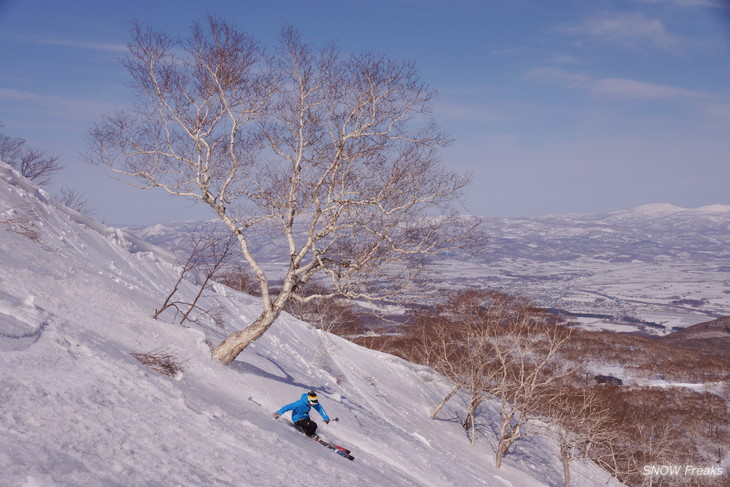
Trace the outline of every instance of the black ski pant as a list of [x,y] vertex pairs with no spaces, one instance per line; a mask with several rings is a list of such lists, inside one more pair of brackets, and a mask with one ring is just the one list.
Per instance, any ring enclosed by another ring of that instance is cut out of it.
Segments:
[[313,436],[317,429],[317,424],[309,418],[299,419],[295,424],[308,436]]

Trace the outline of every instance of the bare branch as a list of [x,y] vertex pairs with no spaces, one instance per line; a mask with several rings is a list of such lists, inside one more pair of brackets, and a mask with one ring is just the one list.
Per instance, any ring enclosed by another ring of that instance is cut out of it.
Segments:
[[[207,315],[207,310],[200,309],[197,304],[205,291],[231,259],[236,240],[230,237],[221,240],[212,227],[205,225],[198,225],[191,235],[191,250],[184,262],[179,260],[180,272],[177,279],[168,295],[160,308],[154,310],[151,317],[157,319],[165,310],[173,308],[180,316],[179,325],[190,319],[191,312],[198,310]],[[180,287],[185,280],[192,281],[197,287],[197,292],[191,303],[175,300]]]

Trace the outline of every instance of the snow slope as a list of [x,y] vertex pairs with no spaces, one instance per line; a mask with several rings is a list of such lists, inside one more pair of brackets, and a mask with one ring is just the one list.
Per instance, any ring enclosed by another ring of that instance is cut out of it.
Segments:
[[[0,486],[287,486],[296,484],[394,486],[562,486],[562,474],[554,443],[542,436],[520,443],[501,470],[494,469],[493,405],[487,403],[480,416],[480,438],[473,448],[460,427],[458,400],[448,405],[434,422],[427,415],[449,389],[448,384],[433,371],[378,352],[365,349],[284,315],[266,336],[241,354],[230,368],[210,360],[208,343],[217,343],[229,332],[246,324],[256,315],[258,299],[218,286],[206,296],[204,306],[215,311],[221,326],[202,316],[200,325],[180,326],[150,319],[149,313],[161,303],[177,277],[174,261],[167,253],[124,232],[100,224],[64,207],[0,162],[0,219],[18,217],[33,209],[41,243],[30,241],[5,219],[0,222]],[[350,448],[356,459],[353,463],[323,448],[271,416],[274,410],[311,388],[316,389],[327,412],[341,420],[319,427],[322,436]],[[174,379],[142,366],[131,354],[156,351],[172,354],[186,370]],[[586,487],[619,484],[592,463],[573,463],[574,485]],[[181,293],[191,296],[195,288],[187,282]]]

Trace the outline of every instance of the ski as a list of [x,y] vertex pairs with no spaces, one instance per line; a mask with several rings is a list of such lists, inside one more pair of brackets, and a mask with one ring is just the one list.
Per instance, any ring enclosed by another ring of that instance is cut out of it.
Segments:
[[[333,444],[324,440],[316,434],[309,438],[317,442],[341,456],[342,456],[352,461],[356,458],[350,454],[350,450],[338,445]],[[301,428],[289,420],[285,418],[281,418],[284,422],[295,429],[299,432],[304,435],[304,433]],[[335,418],[331,421],[337,421],[339,418]]]
[[354,457],[350,454],[350,450],[338,445],[334,445],[321,439],[320,437],[315,440],[324,446],[330,449],[336,453],[352,461],[354,460]]

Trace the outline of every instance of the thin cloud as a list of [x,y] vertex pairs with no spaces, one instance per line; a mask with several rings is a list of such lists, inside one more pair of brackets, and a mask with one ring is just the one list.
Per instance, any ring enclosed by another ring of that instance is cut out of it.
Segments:
[[714,96],[705,92],[680,88],[628,79],[616,78],[604,78],[595,81],[591,89],[592,93],[598,95],[605,95],[626,98],[651,99],[685,98],[696,99],[710,99]]
[[0,99],[15,100],[34,100],[41,101],[48,100],[48,98],[38,94],[30,92],[20,90],[5,88],[0,88]]
[[727,9],[729,3],[725,0],[640,0],[645,3],[652,4],[669,4],[684,7],[709,7]]
[[585,20],[580,23],[558,27],[556,31],[584,40],[602,44],[614,45],[624,47],[649,47],[672,52],[677,52],[682,50],[688,42],[684,37],[672,34],[668,31],[661,20],[648,18],[643,13],[632,12],[630,13],[606,14]]
[[713,99],[718,97],[710,93],[697,90],[692,90],[671,86],[623,78],[596,78],[580,73],[573,73],[559,68],[549,67],[535,69],[528,74],[528,78],[559,84],[575,90],[585,91],[595,96],[601,96],[619,98],[646,99]]
[[83,98],[57,96],[43,94],[10,88],[4,88],[0,87],[0,100],[5,100],[31,102],[34,106],[39,106],[49,114],[69,116],[85,116],[90,115],[97,116],[101,113],[107,112],[115,109],[118,105],[111,101],[107,100],[98,100]]
[[35,41],[40,44],[47,45],[61,46],[88,49],[115,52],[126,52],[129,47],[125,44],[110,43],[94,42],[85,42],[61,39],[43,39],[41,40]]
[[581,89],[585,90],[589,89],[594,82],[589,76],[579,73],[573,73],[559,68],[549,67],[533,69],[528,75],[529,78],[536,79],[542,81],[549,82],[569,87],[575,89]]
[[730,103],[713,103],[711,104],[707,104],[704,108],[704,112],[710,117],[718,121],[726,123],[730,123]]
[[569,65],[572,64],[581,64],[580,60],[575,56],[571,54],[563,53],[555,53],[550,56],[549,62],[553,64]]

